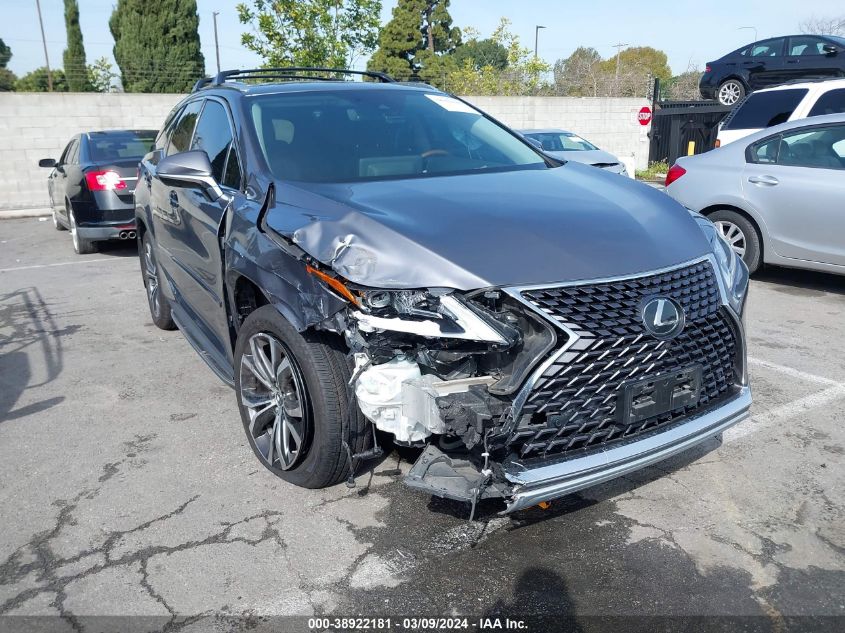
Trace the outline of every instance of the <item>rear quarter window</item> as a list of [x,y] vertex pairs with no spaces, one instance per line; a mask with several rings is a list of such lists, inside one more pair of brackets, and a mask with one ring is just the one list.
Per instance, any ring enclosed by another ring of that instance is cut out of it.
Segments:
[[813,106],[808,116],[814,116],[841,113],[845,113],[845,88],[831,90],[821,95],[817,101]]
[[723,126],[724,130],[741,129],[758,129],[770,127],[787,121],[801,101],[808,93],[808,89],[788,89],[755,93],[751,95],[737,107]]

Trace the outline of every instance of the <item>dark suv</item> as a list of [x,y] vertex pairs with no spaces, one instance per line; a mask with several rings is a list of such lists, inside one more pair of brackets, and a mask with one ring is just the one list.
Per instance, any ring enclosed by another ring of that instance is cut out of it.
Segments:
[[833,36],[821,36],[805,34],[774,38],[756,42],[734,51],[715,61],[707,63],[699,84],[701,96],[705,99],[717,99],[722,105],[734,105],[752,91],[792,81],[845,76],[845,38]]
[[742,318],[748,280],[746,268],[705,218],[695,215],[657,190],[578,163],[556,161],[466,102],[425,85],[402,85],[378,73],[361,73],[368,81],[347,81],[354,71],[264,70],[224,72],[203,81],[174,109],[140,168],[140,181],[135,193],[143,275],[154,323],[165,330],[178,326],[209,366],[234,389],[246,435],[257,457],[273,473],[297,486],[324,487],[351,477],[361,463],[380,455],[375,429],[391,434],[396,443],[423,449],[405,482],[432,494],[472,502],[498,496],[511,512],[616,477],[691,447],[746,417],[750,406]]

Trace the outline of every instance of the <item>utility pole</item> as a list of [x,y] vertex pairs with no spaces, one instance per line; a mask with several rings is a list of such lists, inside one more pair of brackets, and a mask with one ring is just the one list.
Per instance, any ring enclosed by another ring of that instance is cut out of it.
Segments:
[[49,59],[43,22],[40,5],[40,1],[36,0],[36,4],[42,39],[43,46],[44,50],[48,84],[48,91],[52,93],[53,87],[52,76],[50,68]]
[[629,45],[625,43],[618,43],[612,46],[617,49],[616,60],[615,78],[614,87],[614,96],[618,96],[618,87],[619,81],[620,63],[621,49]]
[[537,25],[536,27],[535,25],[535,38],[534,55],[535,61],[538,57],[538,34],[540,29],[543,29],[547,27],[541,25]]
[[217,17],[220,13],[216,11],[212,13],[213,17],[214,36],[216,59],[217,73],[219,74],[221,72],[220,63],[220,59],[218,39],[217,21]]

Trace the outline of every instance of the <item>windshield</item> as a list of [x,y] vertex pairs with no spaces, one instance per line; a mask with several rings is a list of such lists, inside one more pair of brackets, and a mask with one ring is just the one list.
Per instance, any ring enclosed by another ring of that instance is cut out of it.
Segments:
[[110,132],[102,132],[88,133],[88,151],[93,162],[105,162],[126,159],[139,159],[152,150],[157,132],[153,130],[134,130],[130,131]]
[[344,182],[391,178],[405,178],[512,169],[543,169],[548,165],[531,147],[457,99],[433,92],[366,89],[259,95],[250,97],[250,112],[260,146],[272,173],[280,179],[310,182]]
[[551,132],[533,133],[526,133],[525,136],[540,142],[544,151],[580,151],[597,150],[598,148],[579,136],[575,134],[567,132]]

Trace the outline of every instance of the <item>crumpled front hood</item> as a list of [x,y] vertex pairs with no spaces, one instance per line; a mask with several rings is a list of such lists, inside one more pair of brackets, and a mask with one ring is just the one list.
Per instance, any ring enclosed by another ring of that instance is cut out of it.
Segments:
[[379,288],[409,288],[442,287],[469,290],[485,287],[538,284],[605,278],[644,272],[679,264],[709,252],[708,242],[688,212],[661,191],[591,167],[571,163],[551,169],[335,184],[278,184],[275,207],[267,214],[268,225],[300,246],[303,250],[356,283]]

